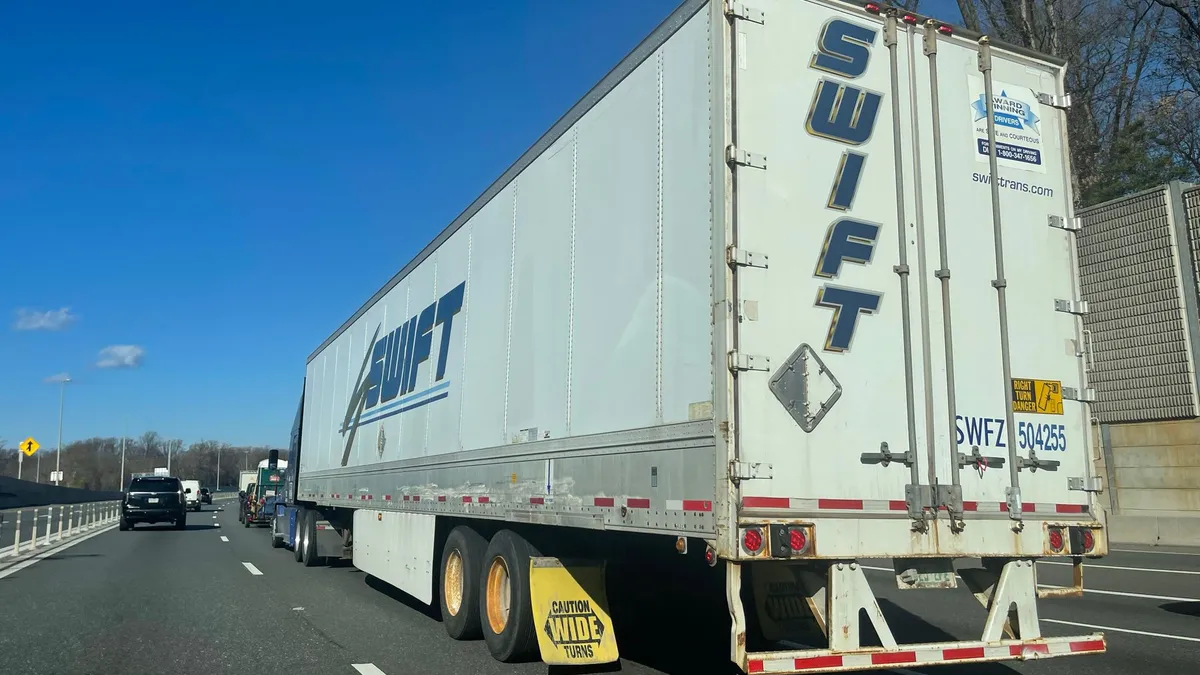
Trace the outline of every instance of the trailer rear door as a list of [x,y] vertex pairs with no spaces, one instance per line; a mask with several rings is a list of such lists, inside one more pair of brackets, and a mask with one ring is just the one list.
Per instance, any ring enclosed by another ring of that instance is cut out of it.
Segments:
[[[906,486],[928,484],[931,478],[924,427],[912,422],[922,414],[920,290],[916,281],[923,272],[912,228],[899,228],[891,71],[881,22],[876,17],[817,2],[765,2],[765,21],[735,20],[733,69],[735,197],[737,324],[737,422],[740,460],[771,465],[771,477],[742,481],[743,507],[816,513],[895,515],[906,510]],[[886,469],[862,460],[864,453],[909,454],[909,466],[891,461]],[[909,85],[906,65],[896,73],[902,92]],[[898,63],[908,64],[908,44],[899,44]],[[900,97],[902,119],[908,118],[908,98]],[[897,271],[908,265],[907,280]],[[766,255],[767,267],[755,266]]]
[[[883,19],[852,5],[807,0],[756,3],[765,13],[746,13],[732,21],[732,144],[728,154],[734,177],[734,248],[730,254],[736,290],[736,345],[729,364],[735,372],[741,510],[792,512],[812,516],[927,519],[945,508],[961,509],[961,518],[1011,518],[1005,499],[1012,494],[1037,515],[1085,513],[1087,493],[1068,491],[1068,479],[1089,479],[1086,406],[1068,398],[1084,388],[1079,343],[1073,233],[1047,223],[1070,223],[1070,200],[1062,112],[1038,101],[1038,94],[1061,92],[1061,68],[994,51],[1001,186],[1000,198],[1012,381],[1005,380],[999,326],[994,243],[986,136],[980,145],[976,122],[982,84],[976,42],[940,34],[939,83],[945,221],[939,220],[929,59],[923,46],[923,27],[899,23],[891,41]],[[943,333],[941,222],[945,222],[953,334],[949,361]],[[863,554],[940,553],[937,539],[912,540],[911,550],[872,550],[869,536],[858,542]],[[1016,441],[1020,494],[1011,489],[1009,439]],[[946,365],[954,363],[955,412],[950,412]],[[1005,415],[1006,388],[1014,393],[1016,413]],[[1043,463],[1032,472],[1028,449]],[[981,460],[962,463],[976,446]]]

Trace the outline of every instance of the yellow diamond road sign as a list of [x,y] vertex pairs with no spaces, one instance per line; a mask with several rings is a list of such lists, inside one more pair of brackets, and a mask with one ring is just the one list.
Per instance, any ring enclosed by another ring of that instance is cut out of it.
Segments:
[[30,437],[20,443],[20,449],[24,452],[26,456],[32,457],[40,447],[36,440]]

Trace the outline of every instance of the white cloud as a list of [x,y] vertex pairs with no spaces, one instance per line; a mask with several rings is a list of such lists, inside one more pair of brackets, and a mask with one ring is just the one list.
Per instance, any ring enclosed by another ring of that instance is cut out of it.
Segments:
[[56,310],[40,311],[22,308],[17,310],[17,319],[14,326],[17,330],[47,330],[54,331],[63,329],[78,319],[77,315],[71,313],[67,306]]
[[70,381],[70,377],[68,373],[63,372],[52,376],[45,379],[45,383],[60,383]]
[[111,345],[100,350],[96,366],[102,368],[138,368],[141,364],[146,351],[139,345]]

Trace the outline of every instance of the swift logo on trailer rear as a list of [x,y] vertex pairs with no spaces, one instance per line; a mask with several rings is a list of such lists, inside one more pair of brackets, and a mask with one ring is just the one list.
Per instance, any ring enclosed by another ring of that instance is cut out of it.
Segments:
[[[844,151],[836,169],[827,207],[848,214],[832,222],[828,229],[814,275],[826,279],[838,279],[844,262],[866,265],[871,262],[881,225],[848,215],[855,198],[867,155],[849,148]],[[838,142],[851,147],[861,146],[870,139],[883,98],[881,94],[822,76],[817,84],[806,120],[806,130],[812,136]],[[878,30],[841,19],[833,19],[824,24],[818,39],[818,49],[809,63],[811,68],[849,79],[859,78],[867,71],[871,48],[878,35]],[[883,293],[826,283],[818,289],[816,305],[832,309],[833,313],[824,349],[833,352],[848,352],[860,316],[875,314],[879,309]]]
[[[446,293],[419,313],[410,317],[398,327],[380,338],[381,324],[377,326],[371,340],[371,349],[365,354],[340,432],[346,439],[341,465],[346,467],[358,426],[416,409],[447,397],[450,381],[444,381],[454,319],[461,310],[465,292],[465,281]],[[434,357],[433,332],[439,325],[441,329],[432,386],[416,392],[420,367]]]

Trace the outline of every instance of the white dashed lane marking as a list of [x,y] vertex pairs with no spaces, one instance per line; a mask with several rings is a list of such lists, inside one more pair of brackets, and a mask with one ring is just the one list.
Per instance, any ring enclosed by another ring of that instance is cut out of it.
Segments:
[[242,564],[252,575],[259,576],[263,574],[259,569],[249,562],[243,562]]

